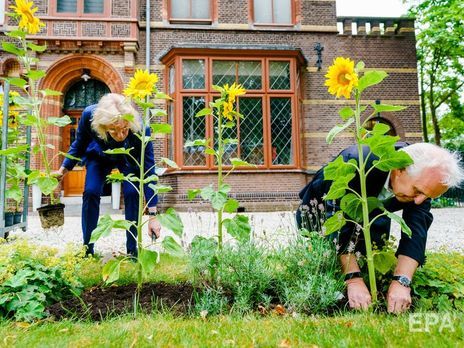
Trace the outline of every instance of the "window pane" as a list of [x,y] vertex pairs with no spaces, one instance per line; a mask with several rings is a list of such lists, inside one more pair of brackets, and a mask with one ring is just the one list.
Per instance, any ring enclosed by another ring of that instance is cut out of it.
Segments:
[[213,84],[215,85],[222,86],[226,83],[230,85],[236,81],[236,62],[232,61],[214,60],[213,63]]
[[[205,97],[183,97],[183,136],[184,144],[188,141],[193,141],[197,139],[205,139],[205,117],[195,117],[196,113],[205,107]],[[202,166],[206,165],[206,158],[204,153],[205,147],[193,146],[183,147],[184,166]]]
[[252,90],[257,90],[262,89],[261,62],[257,61],[241,61],[238,66],[238,70],[239,78],[238,80],[240,84],[242,84],[245,89]]
[[[230,158],[238,157],[238,147],[236,143],[231,143],[230,139],[237,139],[237,128],[236,127],[232,128],[223,128],[224,151],[223,158],[223,165],[231,165]],[[218,148],[218,144],[217,129],[218,121],[215,117],[214,122],[214,128],[215,132],[214,137],[214,147],[217,152]],[[215,162],[215,165],[217,165],[217,158],[214,158]],[[236,109],[236,106],[233,108]]]
[[272,23],[272,0],[254,0],[254,21],[257,23]]
[[292,22],[291,4],[291,0],[274,0],[274,5],[273,9],[274,13],[274,22],[277,23],[288,24]]
[[260,165],[264,164],[263,132],[263,123],[262,98],[247,98],[241,97],[239,100],[239,112],[245,117],[240,120],[240,151],[241,149],[240,158],[252,164]]
[[172,0],[170,1],[171,9],[171,17],[174,18],[185,19],[190,17],[190,0]]
[[270,102],[271,122],[271,135],[272,157],[272,165],[287,165],[293,163],[292,152],[292,131],[291,98],[271,98]]
[[211,18],[210,10],[211,8],[210,4],[210,0],[192,0],[192,18],[195,19],[207,19]]
[[290,62],[286,61],[271,61],[269,64],[269,72],[270,76],[269,79],[270,89],[277,90],[290,90]]
[[[175,107],[175,102],[168,102],[168,109],[167,111],[168,121],[167,123],[171,125],[173,130],[174,128]],[[174,138],[171,132],[170,134],[167,134],[168,146],[168,158],[172,160],[174,160]]]
[[57,11],[58,13],[63,12],[73,12],[73,13],[77,12],[77,0],[57,0]]
[[183,89],[205,89],[205,60],[183,60]]
[[103,13],[104,11],[104,4],[103,0],[84,0],[84,13]]
[[110,92],[109,88],[104,83],[93,79],[86,81],[80,80],[70,87],[70,88],[66,93],[64,99],[64,109],[82,109],[89,105],[96,104],[100,99],[104,95]]
[[175,66],[173,65],[172,64],[169,68],[169,93],[174,93],[175,91]]

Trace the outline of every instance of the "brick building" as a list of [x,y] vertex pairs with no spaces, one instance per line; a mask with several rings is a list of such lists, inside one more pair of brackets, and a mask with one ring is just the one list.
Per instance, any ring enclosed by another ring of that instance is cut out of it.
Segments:
[[[195,113],[216,96],[210,85],[238,82],[243,84],[248,92],[238,100],[237,108],[245,117],[232,135],[240,137],[240,145],[228,147],[227,155],[242,158],[257,165],[254,169],[239,170],[228,178],[235,196],[247,210],[271,210],[289,208],[299,202],[297,194],[314,172],[352,141],[351,134],[345,133],[328,146],[325,141],[326,133],[339,121],[338,108],[355,102],[346,99],[335,100],[324,87],[324,73],[335,57],[342,56],[364,61],[368,68],[386,70],[390,76],[384,83],[371,89],[363,96],[364,101],[408,105],[405,111],[379,115],[378,119],[391,125],[395,133],[408,142],[422,141],[421,134],[413,21],[409,19],[375,18],[336,18],[336,0],[151,0],[148,12],[146,1],[126,0],[37,0],[38,15],[46,25],[40,33],[32,38],[49,47],[40,56],[39,67],[47,71],[47,76],[40,82],[41,88],[51,88],[63,92],[63,97],[47,104],[43,113],[53,116],[68,114],[77,121],[84,106],[97,100],[106,92],[121,92],[136,68],[144,69],[148,63],[152,72],[156,72],[160,78],[159,87],[174,98],[174,102],[160,102],[160,106],[169,112],[166,121],[173,125],[174,133],[169,136],[155,139],[155,155],[172,158],[181,168],[166,174],[161,178],[175,189],[163,198],[163,203],[182,209],[192,205],[186,199],[186,189],[202,187],[216,180],[213,159],[197,148],[184,147],[184,141],[213,136],[213,121],[208,118],[194,118]],[[66,179],[63,187],[65,196],[82,194],[84,169],[76,168]],[[62,129],[50,130],[50,140],[65,152],[75,134],[75,124]],[[14,58],[0,51],[0,76],[20,74],[21,68]]]

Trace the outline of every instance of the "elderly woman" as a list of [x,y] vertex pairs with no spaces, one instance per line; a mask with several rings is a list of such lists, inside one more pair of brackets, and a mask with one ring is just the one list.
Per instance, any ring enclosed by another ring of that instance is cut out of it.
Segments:
[[[90,241],[92,233],[97,225],[99,216],[100,200],[107,175],[115,168],[125,175],[130,174],[139,175],[139,169],[134,161],[127,155],[114,155],[104,154],[105,150],[120,148],[133,148],[130,154],[140,161],[141,142],[136,134],[142,131],[140,118],[137,112],[127,99],[122,95],[111,93],[102,97],[98,104],[89,106],[85,109],[79,122],[76,137],[68,152],[72,156],[82,158],[87,170],[83,195],[82,216],[83,244],[87,247],[87,254],[94,254],[94,245]],[[125,218],[130,221],[137,221],[139,198],[137,191],[130,183],[123,181],[123,188],[125,211]],[[160,231],[160,225],[155,217],[157,213],[156,206],[158,200],[153,190],[145,186],[145,198],[148,202],[149,214],[154,217],[150,219],[148,226],[148,235],[159,237]],[[137,231],[133,226],[130,231],[126,231],[126,243],[127,253],[136,257],[137,253],[136,237]],[[145,170],[150,169],[148,175],[154,174],[154,159],[152,142],[148,142],[145,152]],[[61,178],[76,165],[77,161],[66,158],[57,174]],[[121,116],[130,114],[135,116],[130,122]],[[150,129],[146,128],[146,134],[150,136]]]

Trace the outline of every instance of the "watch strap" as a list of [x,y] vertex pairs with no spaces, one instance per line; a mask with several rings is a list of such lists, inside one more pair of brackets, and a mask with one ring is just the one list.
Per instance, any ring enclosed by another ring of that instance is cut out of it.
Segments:
[[353,272],[345,274],[344,280],[346,281],[354,278],[362,278],[362,273],[360,272]]
[[410,287],[411,283],[411,278],[410,280],[407,276],[401,275],[394,275],[392,278],[392,279],[397,281],[402,285],[406,287]]

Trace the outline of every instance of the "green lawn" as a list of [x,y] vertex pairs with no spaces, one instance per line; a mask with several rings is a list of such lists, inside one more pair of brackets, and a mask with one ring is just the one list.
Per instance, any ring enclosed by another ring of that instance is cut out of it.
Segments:
[[[17,324],[4,322],[0,324],[0,345],[6,347],[171,347],[177,346],[186,347],[218,347],[229,346],[252,347],[365,347],[464,347],[464,331],[462,314],[454,313],[445,314],[453,317],[440,329],[441,324],[429,325],[429,332],[411,332],[409,315],[396,316],[361,313],[351,313],[336,317],[278,317],[274,316],[264,317],[214,317],[204,320],[197,318],[176,318],[168,314],[158,314],[140,317],[135,320],[130,317],[123,317],[98,323],[72,322],[42,323],[23,328]],[[416,330],[426,330],[426,316],[420,318],[416,318],[412,328]],[[431,317],[428,322],[436,321]]]

